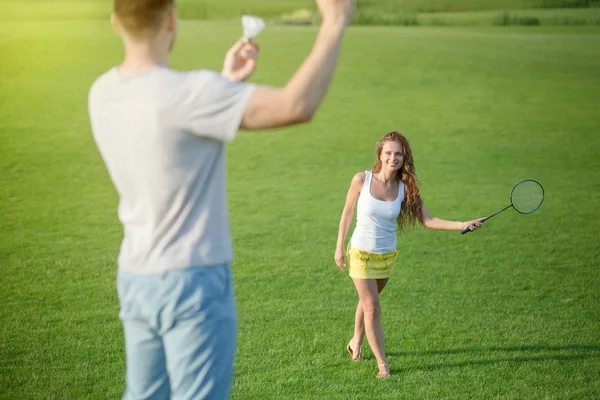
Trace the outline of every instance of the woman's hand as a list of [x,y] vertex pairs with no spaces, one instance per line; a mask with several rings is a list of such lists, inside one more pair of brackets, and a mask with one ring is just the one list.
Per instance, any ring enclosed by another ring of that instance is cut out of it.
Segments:
[[477,219],[465,222],[464,222],[461,230],[469,229],[470,231],[474,231],[480,228],[485,220],[487,219],[487,217],[484,217]]
[[345,270],[346,262],[346,257],[345,252],[343,248],[337,247],[339,248],[336,248],[334,259],[335,258],[336,265],[343,271]]

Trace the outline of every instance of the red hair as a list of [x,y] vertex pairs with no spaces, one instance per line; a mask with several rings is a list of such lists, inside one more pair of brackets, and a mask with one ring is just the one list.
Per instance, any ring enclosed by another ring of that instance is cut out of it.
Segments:
[[405,184],[405,197],[401,207],[401,211],[397,219],[399,230],[404,230],[409,225],[414,226],[417,221],[423,222],[422,210],[423,204],[420,194],[419,187],[419,181],[416,175],[412,153],[408,140],[403,135],[396,131],[388,133],[381,138],[377,144],[376,149],[376,162],[372,171],[376,173],[382,170],[382,163],[380,158],[385,142],[392,141],[401,144],[403,151],[403,163],[400,169],[396,173],[396,178]]

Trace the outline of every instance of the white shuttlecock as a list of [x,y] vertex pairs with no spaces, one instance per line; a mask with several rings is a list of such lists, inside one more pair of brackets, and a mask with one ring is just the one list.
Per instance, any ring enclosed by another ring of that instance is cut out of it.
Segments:
[[241,19],[243,30],[243,35],[246,40],[249,40],[254,38],[263,30],[265,26],[265,22],[261,18],[254,16],[246,15],[242,15]]

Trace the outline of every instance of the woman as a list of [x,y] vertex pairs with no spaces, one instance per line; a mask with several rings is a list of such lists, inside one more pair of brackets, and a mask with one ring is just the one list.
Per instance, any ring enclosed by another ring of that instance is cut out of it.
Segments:
[[[372,171],[359,172],[353,177],[341,218],[335,255],[335,263],[343,272],[347,262],[349,267],[349,274],[353,281],[359,297],[359,302],[356,310],[354,335],[346,347],[353,361],[361,360],[361,346],[365,333],[378,365],[377,378],[385,378],[390,376],[390,369],[384,353],[383,331],[381,327],[379,294],[384,288],[391,274],[391,267],[397,256],[396,245],[396,223],[400,231],[418,221],[426,227],[431,229],[460,231],[465,228],[475,230],[481,226],[481,219],[464,222],[450,221],[433,217],[425,207],[421,199],[410,146],[406,138],[398,132],[390,132],[381,138],[376,147],[376,162]],[[357,223],[346,252],[344,246],[346,235],[357,204]]]

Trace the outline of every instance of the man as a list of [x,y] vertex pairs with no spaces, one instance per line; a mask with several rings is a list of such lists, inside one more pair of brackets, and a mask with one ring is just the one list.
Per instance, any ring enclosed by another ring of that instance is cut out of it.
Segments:
[[119,196],[118,214],[125,232],[118,261],[117,285],[124,331],[127,369],[125,399],[223,399],[229,396],[235,355],[236,315],[230,267],[232,255],[225,187],[225,143],[233,140],[238,129],[266,129],[307,122],[312,119],[328,88],[338,57],[344,31],[354,11],[353,0],[316,0],[323,21],[312,51],[283,89],[242,83],[255,71],[257,48],[253,42],[240,41],[227,53],[222,73],[203,70],[184,72],[169,69],[167,60],[178,30],[174,0],[114,0],[113,27],[122,38],[125,49],[124,61],[98,78],[89,93],[89,111],[93,135]]

